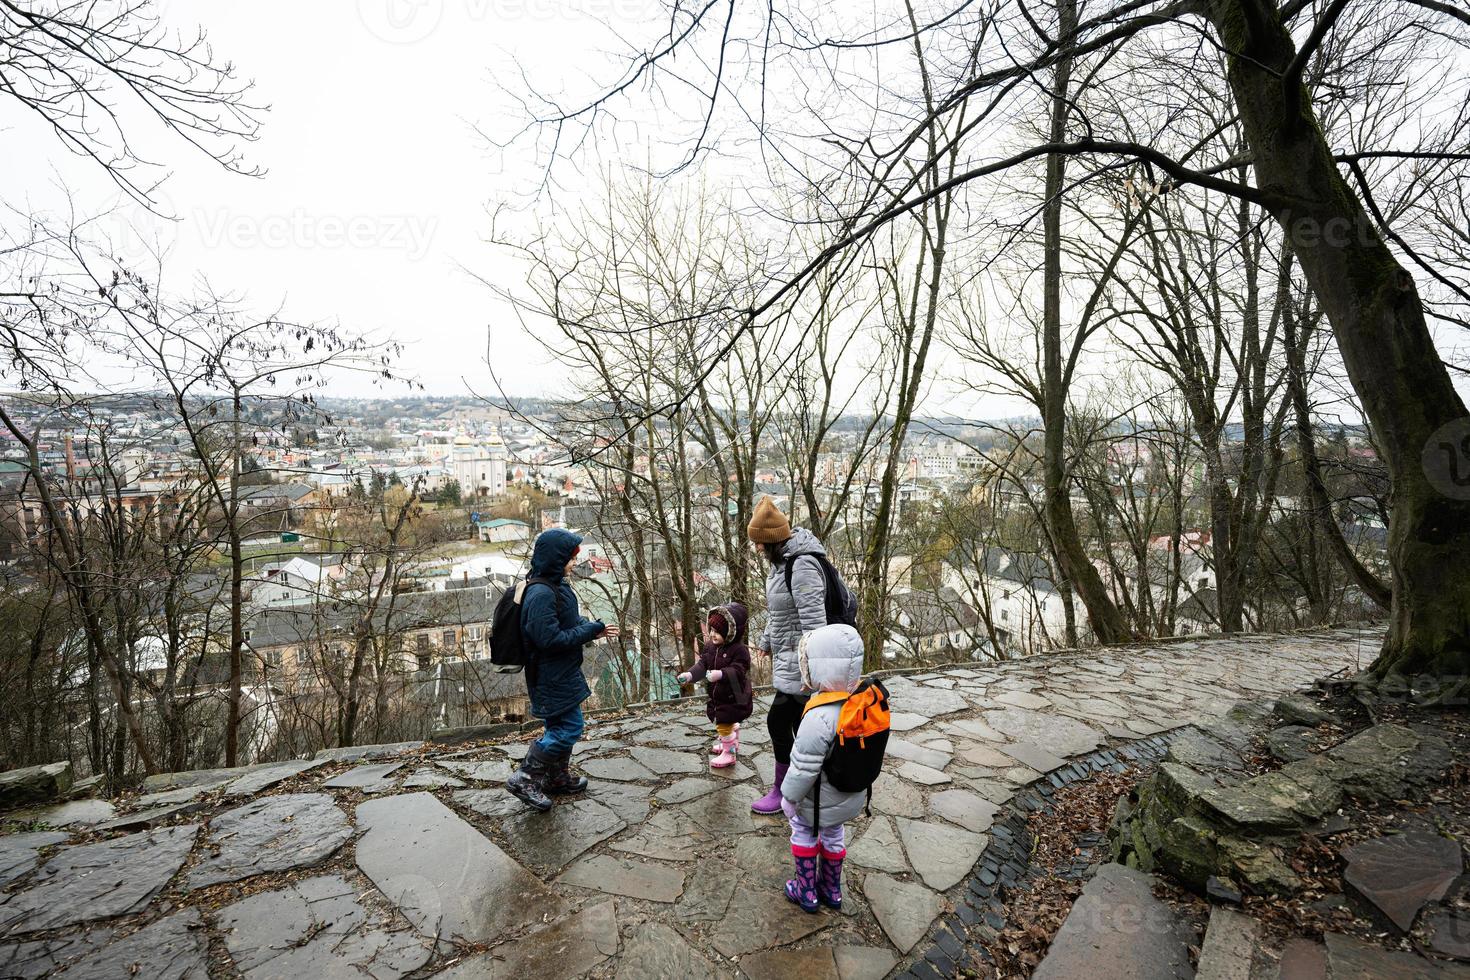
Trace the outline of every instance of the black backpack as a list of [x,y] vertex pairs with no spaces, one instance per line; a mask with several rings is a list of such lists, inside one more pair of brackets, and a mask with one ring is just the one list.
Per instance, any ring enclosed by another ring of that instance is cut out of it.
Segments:
[[844,583],[836,568],[824,554],[817,552],[804,552],[787,556],[784,565],[785,584],[789,594],[793,594],[792,589],[793,566],[796,559],[804,557],[814,558],[821,568],[825,581],[824,594],[826,624],[843,624],[856,628],[858,608],[856,599]]
[[814,795],[814,823],[820,828],[821,783],[824,779],[837,790],[849,793],[866,791],[870,805],[873,785],[881,772],[890,733],[890,712],[888,691],[879,679],[864,679],[853,693],[841,699],[837,733],[819,772]]
[[504,592],[498,601],[494,612],[490,640],[492,666],[500,673],[513,673],[522,671],[533,659],[533,650],[522,629],[522,604],[525,592],[534,584],[541,584],[551,588],[556,599],[559,613],[561,600],[559,591],[551,580],[532,576]]

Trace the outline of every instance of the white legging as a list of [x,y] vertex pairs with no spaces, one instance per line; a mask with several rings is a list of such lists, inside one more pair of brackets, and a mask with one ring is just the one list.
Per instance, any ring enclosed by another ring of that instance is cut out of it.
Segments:
[[845,828],[843,824],[839,824],[823,827],[817,833],[799,813],[790,817],[791,835],[790,841],[793,846],[805,849],[815,847],[820,843],[822,849],[830,853],[845,853]]

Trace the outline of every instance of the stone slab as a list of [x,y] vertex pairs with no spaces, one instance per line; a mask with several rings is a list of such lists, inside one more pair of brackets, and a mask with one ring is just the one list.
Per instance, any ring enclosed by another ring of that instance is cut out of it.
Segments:
[[1001,751],[1036,772],[1045,774],[1067,765],[1065,760],[1042,747],[1030,742],[1020,741],[1000,747]]
[[436,761],[437,765],[463,778],[471,781],[501,783],[505,782],[516,769],[516,765],[509,760],[498,759],[487,761]]
[[623,784],[599,781],[592,781],[586,796],[609,808],[628,825],[636,825],[642,823],[648,816],[652,807],[650,791],[647,787],[635,784]]
[[724,980],[732,975],[713,965],[690,945],[678,931],[663,923],[649,922],[638,926],[633,936],[626,941],[616,965],[615,980],[668,980],[673,977],[682,980]]
[[1328,932],[1324,937],[1326,949],[1327,975],[1332,980],[1461,980],[1470,974],[1470,968],[1455,964],[1442,964],[1431,961],[1414,953],[1394,951],[1370,945],[1356,938]]
[[198,911],[192,908],[180,911],[148,925],[122,939],[116,939],[82,957],[53,976],[68,980],[113,980],[117,978],[146,977],[150,980],[208,980],[208,938]]
[[872,787],[871,807],[876,812],[897,816],[920,817],[926,813],[925,795],[916,784],[885,774],[881,774]]
[[858,946],[837,946],[832,949],[840,980],[881,980],[889,974],[899,960],[890,949],[880,947]]
[[660,903],[672,903],[678,900],[684,889],[686,873],[665,866],[606,855],[593,855],[577,861],[557,880],[563,884],[592,889],[610,894]]
[[747,835],[742,837],[736,842],[733,856],[735,867],[747,878],[747,887],[773,890],[777,895],[784,887],[784,883],[792,876],[793,863],[788,836]]
[[945,773],[922,764],[915,762],[903,762],[895,771],[899,777],[924,786],[944,785],[952,782],[952,777]]
[[1016,708],[985,711],[983,721],[996,731],[1013,740],[1026,741],[1046,746],[1049,751],[1059,756],[1070,757],[1090,752],[1102,745],[1104,740],[1101,734],[1089,726],[1075,719]]
[[721,781],[698,777],[688,777],[679,780],[655,794],[656,800],[665,805],[677,805],[724,788],[727,784]]
[[627,825],[613,810],[598,801],[586,798],[559,802],[547,813],[526,809],[503,820],[502,829],[513,854],[522,864],[545,873],[555,873],[592,847],[622,831]]
[[356,807],[357,825],[364,833],[355,847],[357,865],[422,934],[472,943],[494,943],[509,931],[522,929],[565,911],[565,903],[495,845],[429,793],[415,793],[372,799]]
[[258,767],[231,781],[225,788],[226,794],[232,796],[248,796],[257,794],[273,787],[286,780],[305,773],[326,764],[329,760],[322,758],[310,760],[300,760]]
[[677,812],[661,809],[635,829],[637,833],[608,845],[611,850],[667,861],[681,862],[694,861],[707,842],[698,839]]
[[460,788],[465,785],[463,781],[454,776],[429,768],[420,768],[405,778],[402,786],[406,789]]
[[0,943],[0,976],[8,980],[38,980],[54,976],[68,963],[91,951],[98,949],[112,938],[114,931],[106,926],[88,930],[12,943]]
[[498,818],[525,813],[528,806],[503,788],[494,789],[479,789],[455,791],[451,795],[453,802],[485,817]]
[[1241,913],[1218,906],[1211,909],[1204,942],[1201,949],[1195,980],[1251,980],[1254,953],[1260,942],[1260,927],[1254,919]]
[[358,888],[339,874],[306,879],[283,889],[259,893],[229,905],[217,914],[217,925],[236,968],[249,980],[295,977],[368,976],[381,980],[403,976],[423,966],[433,954],[433,942],[397,925],[391,916],[364,906]]
[[1408,932],[1424,906],[1441,900],[1464,869],[1460,844],[1421,826],[1414,826],[1399,834],[1375,838],[1355,845],[1341,852],[1346,865],[1343,877],[1348,887],[1401,931]]
[[893,823],[888,816],[879,815],[874,817],[860,835],[847,846],[847,858],[853,865],[873,870],[897,873],[908,873],[910,869]]
[[1009,768],[1013,763],[1013,759],[996,748],[984,745],[975,745],[960,749],[958,758],[969,765],[995,769],[1002,769]]
[[74,783],[72,764],[68,761],[43,765],[0,771],[0,811],[51,801],[65,795]]
[[688,824],[697,827],[717,828],[721,835],[749,833],[759,831],[764,827],[785,824],[784,816],[758,818],[750,811],[750,806],[759,796],[754,787],[748,788],[743,785],[736,785],[699,798],[678,807]]
[[68,841],[70,834],[58,831],[38,831],[0,836],[0,888],[32,871],[37,866],[41,849]]
[[421,740],[394,743],[328,748],[320,750],[314,755],[314,760],[342,762],[355,762],[388,758],[408,753],[421,748],[426,744]]
[[190,814],[204,809],[207,805],[204,801],[187,801],[136,811],[116,817],[93,828],[97,832],[107,832],[127,830],[149,829],[160,826],[178,816]]
[[328,794],[288,794],[262,798],[221,814],[209,821],[209,848],[204,859],[187,873],[187,886],[192,889],[241,880],[260,874],[310,867],[333,855],[353,834],[345,814]]
[[359,765],[323,782],[323,788],[338,789],[356,789],[369,792],[380,791],[391,788],[392,784],[390,777],[405,764],[401,762],[396,762]]
[[438,980],[523,980],[527,978],[579,976],[593,970],[618,951],[620,943],[618,926],[612,902],[606,902],[483,954],[466,959],[450,969],[435,975]]
[[638,781],[651,781],[657,778],[653,772],[634,759],[623,757],[592,759],[579,764],[582,771],[590,778],[629,782]]
[[1027,710],[1036,710],[1051,707],[1052,703],[1045,697],[1029,693],[1016,691],[1010,691],[999,694],[994,698],[996,702]]
[[942,893],[968,876],[975,863],[980,857],[988,840],[987,835],[956,829],[945,825],[897,817],[898,831],[911,865],[927,886]]
[[1319,943],[1304,939],[1292,939],[1284,946],[1278,961],[1278,974],[1275,980],[1327,980],[1327,968],[1325,947]]
[[790,944],[832,924],[833,917],[806,913],[780,895],[772,895],[768,890],[738,889],[725,913],[712,927],[709,938],[715,950],[725,957],[741,956],[762,949]]
[[897,736],[892,736],[888,740],[884,756],[915,762],[937,770],[942,770],[948,765],[952,757],[951,753],[930,748]]
[[104,800],[84,799],[14,812],[6,815],[6,819],[22,823],[59,828],[96,826],[112,819],[116,812],[113,804]]
[[1421,921],[1426,943],[1431,950],[1439,954],[1461,960],[1470,960],[1470,918],[1458,909],[1435,908],[1425,912]]
[[742,879],[737,869],[732,865],[721,863],[705,863],[686,882],[685,889],[674,910],[677,922],[693,924],[715,922],[723,918]]
[[1082,976],[1095,980],[1187,980],[1193,976],[1188,948],[1197,939],[1170,908],[1154,897],[1149,876],[1117,864],[1103,865],[1085,887],[1054,939],[1047,954],[1032,975],[1037,980],[1070,980]]
[[0,934],[15,935],[30,931],[59,928],[140,911],[167,884],[183,864],[199,831],[198,824],[165,828],[99,842],[62,847],[33,874],[24,890],[12,895],[0,909]]
[[975,793],[962,790],[947,790],[930,796],[929,805],[931,812],[973,833],[982,833],[989,830],[1000,807]]
[[840,980],[833,951],[830,947],[807,947],[798,949],[780,949],[752,954],[741,958],[740,965],[743,974],[750,980],[788,980],[795,977],[804,980]]
[[907,955],[927,933],[944,908],[942,898],[920,883],[907,881],[876,873],[865,875],[862,888],[869,905],[885,934],[901,954]]
[[659,775],[684,774],[697,774],[705,771],[706,765],[705,758],[695,751],[677,751],[669,749],[644,746],[637,746],[630,750],[631,756],[639,763],[652,772]]

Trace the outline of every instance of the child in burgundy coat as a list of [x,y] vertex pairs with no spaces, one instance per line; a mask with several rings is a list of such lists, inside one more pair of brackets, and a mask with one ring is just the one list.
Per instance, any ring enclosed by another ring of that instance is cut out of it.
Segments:
[[745,641],[747,610],[742,603],[732,602],[709,611],[705,632],[706,640],[690,670],[678,676],[680,683],[704,680],[708,685],[707,716],[715,724],[719,739],[712,745],[711,768],[723,768],[735,764],[739,746],[739,723],[749,717],[753,710],[753,690],[749,675],[751,660]]

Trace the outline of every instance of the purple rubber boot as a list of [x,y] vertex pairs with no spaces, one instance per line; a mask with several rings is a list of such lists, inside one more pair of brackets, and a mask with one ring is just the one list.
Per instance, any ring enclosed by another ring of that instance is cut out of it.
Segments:
[[820,860],[816,887],[817,897],[821,904],[839,911],[842,903],[841,880],[841,872],[846,850],[830,851],[822,847],[819,854]]
[[787,898],[808,913],[818,912],[819,904],[817,889],[817,858],[818,850],[817,846],[803,847],[792,844],[791,849],[795,863],[796,877],[787,881],[785,891]]
[[765,815],[772,815],[782,812],[782,803],[781,786],[789,765],[777,763],[775,767],[773,787],[761,798],[752,804],[752,809],[755,813]]

